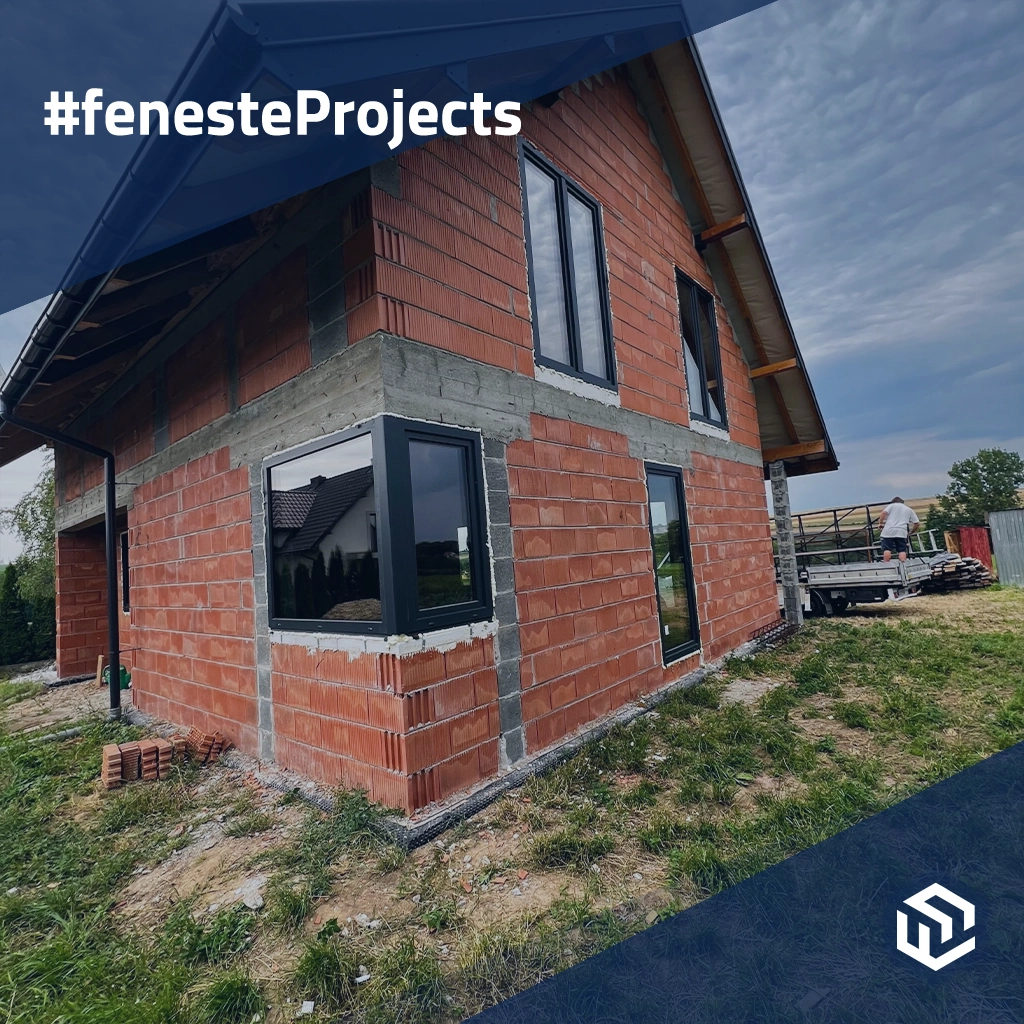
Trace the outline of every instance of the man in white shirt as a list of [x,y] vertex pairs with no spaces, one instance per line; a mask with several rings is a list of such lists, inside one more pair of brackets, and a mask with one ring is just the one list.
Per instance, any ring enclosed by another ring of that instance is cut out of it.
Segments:
[[920,529],[920,522],[916,513],[897,496],[884,508],[878,521],[881,528],[881,547],[884,562],[890,561],[893,551],[897,553],[900,561],[905,561],[908,553],[910,536]]

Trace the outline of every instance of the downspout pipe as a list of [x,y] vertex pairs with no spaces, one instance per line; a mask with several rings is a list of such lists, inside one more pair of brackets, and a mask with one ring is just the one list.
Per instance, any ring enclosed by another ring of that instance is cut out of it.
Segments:
[[107,575],[108,661],[109,667],[109,720],[118,720],[121,715],[119,619],[118,602],[116,516],[116,483],[114,455],[109,451],[63,433],[26,420],[14,414],[6,401],[0,396],[0,421],[50,440],[85,452],[103,460],[104,464],[106,571]]

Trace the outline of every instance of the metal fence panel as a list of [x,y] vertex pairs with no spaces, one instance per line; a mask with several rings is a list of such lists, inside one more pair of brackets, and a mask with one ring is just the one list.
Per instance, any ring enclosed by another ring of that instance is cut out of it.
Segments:
[[989,518],[992,540],[997,566],[998,575],[1000,583],[1024,587],[1024,509],[1019,509],[991,513]]

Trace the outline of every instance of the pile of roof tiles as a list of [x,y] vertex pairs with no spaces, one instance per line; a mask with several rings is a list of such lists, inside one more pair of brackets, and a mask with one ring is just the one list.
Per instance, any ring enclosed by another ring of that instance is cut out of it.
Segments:
[[176,735],[169,739],[151,738],[119,744],[104,745],[102,755],[101,780],[106,789],[118,788],[122,783],[139,779],[153,781],[165,778],[169,775],[174,764],[190,760],[202,765],[214,763],[228,744],[221,733],[208,734],[194,728],[184,737]]

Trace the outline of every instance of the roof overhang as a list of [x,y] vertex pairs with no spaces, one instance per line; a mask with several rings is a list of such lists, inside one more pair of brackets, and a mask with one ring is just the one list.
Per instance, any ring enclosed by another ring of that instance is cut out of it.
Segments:
[[836,470],[838,463],[753,212],[695,43],[687,38],[629,63],[630,80],[643,103],[691,223],[697,245],[703,252],[748,365],[756,403],[765,468],[771,461],[784,460],[789,476]]
[[[644,104],[700,247],[704,254],[751,372],[765,465],[781,458],[791,476],[836,469],[838,464],[695,44],[685,39],[627,63],[632,83]],[[26,418],[58,430],[80,422],[84,412],[187,318],[213,291],[275,237],[284,224],[314,217],[319,204],[310,198],[358,186],[368,170],[226,224],[57,292],[41,314],[3,386],[3,402]],[[38,437],[5,422],[0,425],[0,466],[39,446]]]

